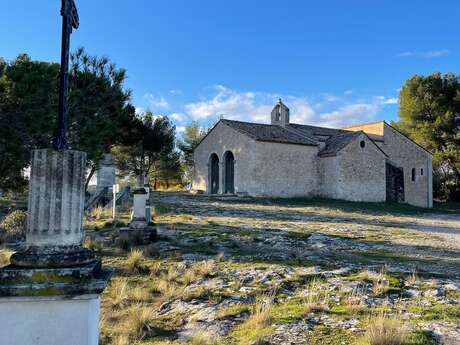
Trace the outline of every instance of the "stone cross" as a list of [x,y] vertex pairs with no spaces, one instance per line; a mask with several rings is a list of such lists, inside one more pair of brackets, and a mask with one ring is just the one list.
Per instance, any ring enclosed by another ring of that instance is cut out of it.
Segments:
[[68,82],[69,55],[70,43],[70,36],[73,29],[77,29],[79,26],[79,19],[77,9],[74,0],[61,0],[61,14],[63,18],[62,25],[61,59],[60,72],[59,106],[58,111],[58,129],[53,142],[53,147],[58,150],[62,150],[67,148],[67,140],[66,136],[67,126],[68,102],[68,93],[69,89]]

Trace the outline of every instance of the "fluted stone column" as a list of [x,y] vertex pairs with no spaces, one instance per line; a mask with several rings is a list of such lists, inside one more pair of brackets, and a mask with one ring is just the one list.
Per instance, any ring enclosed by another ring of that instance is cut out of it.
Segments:
[[86,153],[72,150],[58,151],[50,149],[33,150],[29,187],[28,211],[29,210],[25,249],[13,255],[11,261],[14,265],[30,267],[64,267],[88,263],[94,259],[92,252],[81,247],[83,235],[82,222],[84,207],[84,188],[86,164]]
[[84,205],[84,191],[85,173],[86,153],[77,151],[59,151],[43,149],[34,151],[33,154],[28,205],[29,213],[26,238],[27,245],[43,246],[50,245],[80,245],[83,236],[82,220]]

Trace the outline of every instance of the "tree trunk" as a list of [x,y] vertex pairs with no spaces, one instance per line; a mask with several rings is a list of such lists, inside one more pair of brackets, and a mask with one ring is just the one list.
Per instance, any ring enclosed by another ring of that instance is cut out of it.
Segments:
[[85,184],[85,192],[87,191],[89,183],[91,179],[96,171],[96,167],[95,165],[91,167],[90,172],[86,179]]

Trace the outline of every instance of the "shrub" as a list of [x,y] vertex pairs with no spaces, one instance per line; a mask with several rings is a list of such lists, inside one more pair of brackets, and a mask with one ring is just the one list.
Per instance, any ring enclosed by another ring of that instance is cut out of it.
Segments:
[[128,236],[122,235],[124,236],[119,236],[116,240],[116,246],[121,249],[127,251],[125,250],[129,250],[131,246],[131,242]]
[[25,238],[25,234],[27,221],[27,212],[21,210],[17,210],[10,213],[4,218],[0,224],[1,235],[1,239],[5,241],[16,240],[20,240]]

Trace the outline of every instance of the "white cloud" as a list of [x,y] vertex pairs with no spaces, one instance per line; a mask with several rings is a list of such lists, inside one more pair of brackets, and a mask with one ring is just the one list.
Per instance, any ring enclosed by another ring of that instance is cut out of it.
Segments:
[[382,103],[382,104],[389,105],[398,104],[398,98],[394,97],[390,97],[392,98],[385,99]]
[[181,122],[183,122],[186,118],[185,114],[181,113],[173,113],[169,115],[169,117],[176,121]]
[[178,89],[172,89],[168,91],[170,92],[168,93],[175,95],[182,95],[182,90]]
[[135,107],[135,111],[136,115],[140,116],[141,115],[145,112],[145,108],[141,107]]
[[427,59],[445,56],[449,54],[451,52],[450,51],[446,49],[441,49],[443,50],[439,50],[419,51],[406,51],[398,54],[397,56],[402,57],[408,57],[423,58]]
[[169,109],[169,104],[167,100],[164,97],[160,96],[156,96],[152,94],[148,93],[150,94],[145,94],[144,97],[147,101],[149,105],[149,108],[153,110],[153,111],[164,110]]
[[291,119],[292,123],[308,124],[331,127],[341,127],[352,124],[373,121],[381,109],[388,104],[396,104],[398,100],[394,97],[376,96],[354,101],[348,101],[340,97],[332,95],[325,95],[311,98],[261,92],[240,92],[221,85],[214,86],[211,95],[200,100],[185,105],[185,114],[195,120],[218,119],[222,114],[224,118],[229,119],[263,123],[269,123],[271,111],[278,98],[282,98],[283,102],[290,108]]
[[333,111],[319,115],[316,123],[315,124],[328,127],[334,127],[338,128],[343,127],[349,125],[373,121],[378,112],[380,103],[376,101],[369,103],[362,103],[348,104],[341,107]]
[[185,131],[185,126],[177,126],[176,129],[177,132],[180,133],[184,133]]
[[225,87],[221,85],[214,86],[214,95],[197,102],[193,102],[185,105],[185,111],[189,116],[195,120],[200,120],[213,117],[217,118],[222,115],[225,118],[239,120],[260,122],[266,120],[267,112],[269,115],[276,97],[265,93],[245,92],[239,92]]

